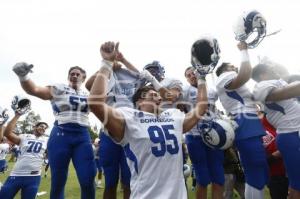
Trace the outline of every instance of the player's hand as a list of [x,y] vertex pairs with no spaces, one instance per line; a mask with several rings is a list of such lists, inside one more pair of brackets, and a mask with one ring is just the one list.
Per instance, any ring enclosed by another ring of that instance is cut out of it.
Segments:
[[3,109],[0,105],[0,126],[1,126],[6,123],[9,118],[8,111],[7,109]]
[[33,65],[32,64],[28,64],[25,62],[18,62],[20,63],[16,63],[13,67],[13,71],[20,77],[23,77],[27,75],[30,72],[32,72]]
[[125,58],[121,52],[119,50],[119,41],[116,45],[115,52],[116,52],[115,61],[124,62]]
[[155,78],[148,70],[144,70],[140,72],[140,79],[147,79],[145,80],[152,83]]
[[105,43],[101,45],[100,52],[103,59],[108,61],[113,62],[115,59],[116,55],[116,51],[118,51],[118,47],[119,43],[115,44],[114,42],[105,42]]
[[240,41],[237,45],[237,46],[240,51],[245,50],[249,49],[248,48],[248,46],[246,42],[242,41]]
[[202,67],[196,67],[198,68],[194,70],[194,73],[196,77],[198,80],[201,79],[205,79],[205,78],[208,73],[207,72],[207,70],[200,68]]
[[15,114],[22,115],[28,113],[31,109],[31,102],[28,98],[21,96],[14,96],[14,97],[11,104],[11,108],[14,110]]

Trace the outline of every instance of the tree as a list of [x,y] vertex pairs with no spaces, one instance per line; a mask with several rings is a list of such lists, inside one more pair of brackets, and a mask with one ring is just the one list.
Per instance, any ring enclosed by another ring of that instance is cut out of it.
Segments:
[[39,114],[35,114],[35,112],[34,111],[30,111],[26,116],[24,120],[23,120],[17,122],[16,130],[15,128],[16,133],[30,133],[32,131],[33,127],[37,122],[41,121],[41,118]]

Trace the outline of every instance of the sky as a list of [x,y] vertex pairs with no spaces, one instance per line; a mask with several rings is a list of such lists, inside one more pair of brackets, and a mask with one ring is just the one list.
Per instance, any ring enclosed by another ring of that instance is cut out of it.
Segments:
[[[209,34],[218,39],[221,51],[221,58],[220,63],[224,61],[239,65],[240,61],[240,54],[236,46],[237,42],[234,38],[233,25],[237,18],[244,11],[255,9],[261,13],[267,19],[267,32],[271,33],[281,29],[280,33],[266,38],[257,48],[249,50],[252,65],[258,63],[258,57],[268,56],[269,58],[286,66],[290,72],[300,74],[298,63],[300,41],[299,37],[300,33],[300,4],[295,0],[288,1],[284,0],[248,0],[207,0],[153,0],[149,1],[137,0],[120,0],[98,1],[86,0],[82,1],[72,0],[0,0],[0,7],[0,106],[9,108],[12,97],[17,94],[25,94],[21,88],[17,77],[12,71],[12,67],[16,62],[24,61],[34,65],[33,72],[30,76],[35,83],[41,86],[50,85],[56,83],[67,83],[67,72],[70,67],[76,65],[83,67],[90,76],[98,69],[101,59],[99,51],[100,45],[106,41],[120,41],[120,52],[139,69],[150,62],[157,59],[165,68],[167,77],[174,77],[181,80],[187,84],[183,74],[186,67],[190,66],[190,49],[193,42],[202,35]],[[42,119],[52,125],[54,119],[49,102],[31,96],[33,110],[41,115]],[[91,125],[100,125],[91,114]],[[249,87],[253,86],[253,82],[249,82]],[[14,116],[11,109],[10,116]]]

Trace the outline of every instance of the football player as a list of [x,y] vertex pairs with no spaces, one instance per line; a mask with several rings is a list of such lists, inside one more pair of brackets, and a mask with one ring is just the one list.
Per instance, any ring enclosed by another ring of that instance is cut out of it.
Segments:
[[245,198],[262,199],[264,198],[264,191],[263,189],[267,182],[268,178],[268,167],[264,148],[262,144],[261,136],[265,135],[265,132],[259,119],[257,116],[255,103],[252,98],[252,94],[245,85],[251,77],[252,69],[247,49],[247,44],[244,42],[239,42],[238,47],[241,53],[241,65],[239,69],[229,63],[224,63],[219,66],[216,71],[216,75],[218,76],[216,83],[217,92],[220,100],[224,108],[227,112],[235,121],[238,125],[235,135],[235,144],[239,152],[242,164],[245,174],[246,183],[245,188]]
[[159,82],[159,84],[155,83],[155,81],[151,79],[148,79],[148,80],[160,94],[162,98],[163,101],[161,106],[164,108],[176,107],[176,103],[180,97],[182,92],[182,89],[183,85],[181,81],[173,78],[165,78],[165,71],[163,66],[157,61],[153,61],[153,62],[148,64],[144,67],[144,71],[141,72],[141,77],[146,79],[147,75],[146,73],[145,75],[145,70],[149,71],[152,76]]
[[[105,180],[105,184],[103,198],[117,198],[117,187],[119,180],[119,176],[121,181],[123,188],[123,198],[128,199],[130,196],[130,171],[126,161],[125,153],[122,147],[114,142],[108,135],[100,131],[99,136],[101,143],[99,147],[99,163],[103,169]],[[133,107],[131,99],[136,89],[140,87],[140,85],[144,84],[144,80],[139,79],[139,73],[135,66],[131,64],[119,50],[119,43],[117,43],[116,48],[116,54],[114,62],[114,68],[113,72],[109,78],[106,102],[107,104],[118,107],[124,106],[129,107]],[[95,79],[98,73],[96,73],[88,79],[85,86],[89,90],[90,90]],[[127,69],[121,68],[119,63],[123,64]]]
[[300,150],[299,152],[300,142],[299,132],[300,126],[300,118],[299,113],[300,109],[300,105],[296,98],[300,96],[300,85],[299,81],[289,84],[280,78],[278,74],[271,70],[271,66],[267,64],[259,64],[254,67],[252,77],[257,83],[255,86],[253,93],[254,98],[264,105],[263,109],[266,113],[266,116],[269,122],[273,125],[277,132],[276,143],[279,150],[283,158],[288,176],[290,188],[289,198],[293,199],[300,198],[300,175],[299,171],[300,163]]
[[[188,149],[189,155],[195,171],[196,180],[197,184],[196,191],[196,199],[207,198],[207,186],[212,182],[212,198],[222,198],[223,191],[224,177],[224,171],[223,166],[224,154],[222,150],[218,149],[214,149],[208,146],[204,143],[197,127],[196,124],[192,130],[186,133],[186,142]],[[188,67],[185,71],[185,76],[190,85],[184,91],[184,95],[183,99],[187,102],[191,103],[194,106],[197,102],[197,80],[194,67]],[[212,89],[208,89],[208,98],[210,119],[215,118],[215,102],[218,98],[216,92]]]
[[21,190],[21,199],[35,199],[39,186],[41,178],[41,171],[42,165],[44,158],[44,153],[46,149],[47,145],[48,138],[44,136],[45,131],[48,127],[48,124],[44,122],[37,122],[34,127],[32,134],[24,134],[16,135],[14,131],[17,122],[21,115],[26,113],[28,111],[20,112],[15,110],[15,115],[11,121],[10,121],[5,129],[4,134],[8,139],[10,141],[15,144],[20,146],[21,153],[10,174],[10,175],[5,182],[0,191],[0,198],[13,199],[19,190]]
[[50,199],[64,199],[64,189],[67,179],[70,160],[73,162],[79,182],[81,190],[81,199],[91,199],[95,198],[95,193],[94,180],[96,173],[93,151],[88,129],[89,123],[89,108],[87,102],[87,93],[81,89],[81,85],[85,81],[86,73],[81,67],[77,66],[71,67],[68,72],[68,84],[58,84],[47,86],[37,86],[29,76],[33,65],[22,62],[16,64],[13,68],[14,72],[18,75],[22,88],[29,94],[44,100],[50,100],[55,118],[54,126],[51,132],[48,144],[48,156],[51,172],[51,184]]
[[182,133],[190,130],[198,121],[205,112],[207,108],[206,86],[204,77],[198,80],[198,86],[199,102],[193,111],[186,115],[177,109],[169,109],[161,112],[159,109],[161,98],[158,93],[151,87],[143,87],[137,90],[133,97],[133,101],[137,109],[127,108],[129,107],[113,108],[105,103],[106,89],[107,80],[111,73],[111,61],[113,61],[115,56],[115,46],[113,42],[107,42],[101,46],[102,56],[104,60],[98,74],[92,87],[89,99],[89,104],[91,109],[98,119],[103,122],[105,127],[113,139],[124,147],[131,173],[131,198],[174,198],[182,199],[187,198],[187,196],[182,169],[183,161],[183,157],[181,147],[181,142]]

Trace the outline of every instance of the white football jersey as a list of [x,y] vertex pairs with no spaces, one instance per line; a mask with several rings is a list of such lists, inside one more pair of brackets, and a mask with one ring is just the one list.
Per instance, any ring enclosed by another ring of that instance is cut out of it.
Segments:
[[51,103],[56,121],[60,124],[72,123],[76,123],[82,126],[89,126],[89,117],[88,119],[89,110],[87,100],[88,94],[82,90],[77,91],[75,90],[71,87],[64,84],[57,84],[52,86],[52,92],[53,98],[51,101]]
[[9,152],[9,144],[7,143],[1,143],[0,146],[0,160],[4,160]]
[[284,80],[270,80],[266,81],[262,81],[256,84],[253,93],[255,100],[259,101],[264,103],[264,110],[267,114],[266,116],[268,120],[276,129],[277,133],[288,133],[300,130],[300,105],[296,98],[290,99],[274,102],[266,102],[265,99],[273,89],[277,88],[281,88],[288,85]]
[[[197,104],[197,100],[198,90],[196,87],[190,85],[190,86],[184,88],[183,93],[183,99],[187,106],[185,107],[188,107],[188,111],[192,110],[193,107]],[[210,105],[215,105],[215,103],[218,99],[218,96],[216,92],[213,88],[209,88],[207,92],[209,107],[214,107]],[[200,135],[196,124],[190,131],[186,133],[187,135],[189,134],[197,136],[201,136]],[[209,118],[211,118],[212,119],[217,117],[217,116],[214,111],[215,110],[209,109]],[[201,122],[200,120],[199,122]]]
[[121,68],[121,69],[114,71],[110,78],[109,82],[108,83],[108,91],[106,104],[116,107],[133,107],[132,98],[137,89],[144,85],[145,81],[145,80],[140,79],[139,74],[139,73],[125,69]]
[[228,114],[248,113],[252,113],[256,114],[256,106],[253,100],[252,94],[248,88],[244,85],[239,88],[234,90],[230,90],[226,89],[226,87],[237,75],[237,73],[233,71],[229,71],[231,72],[226,72],[221,74],[217,79],[216,84],[217,92],[220,100],[223,106],[227,113]]
[[41,174],[41,170],[44,159],[44,154],[47,147],[48,138],[44,136],[38,137],[32,134],[22,134],[19,136],[21,140],[19,145],[20,147],[20,154],[10,174],[10,176],[37,176]]
[[185,115],[177,109],[167,109],[158,116],[147,112],[143,112],[138,110],[125,107],[116,109],[125,117],[125,132],[123,140],[120,143],[124,148],[131,174],[131,183],[130,181],[131,192],[130,199],[157,199],[161,198],[168,199],[186,199],[187,197],[183,173],[182,134],[183,126],[183,122]]

